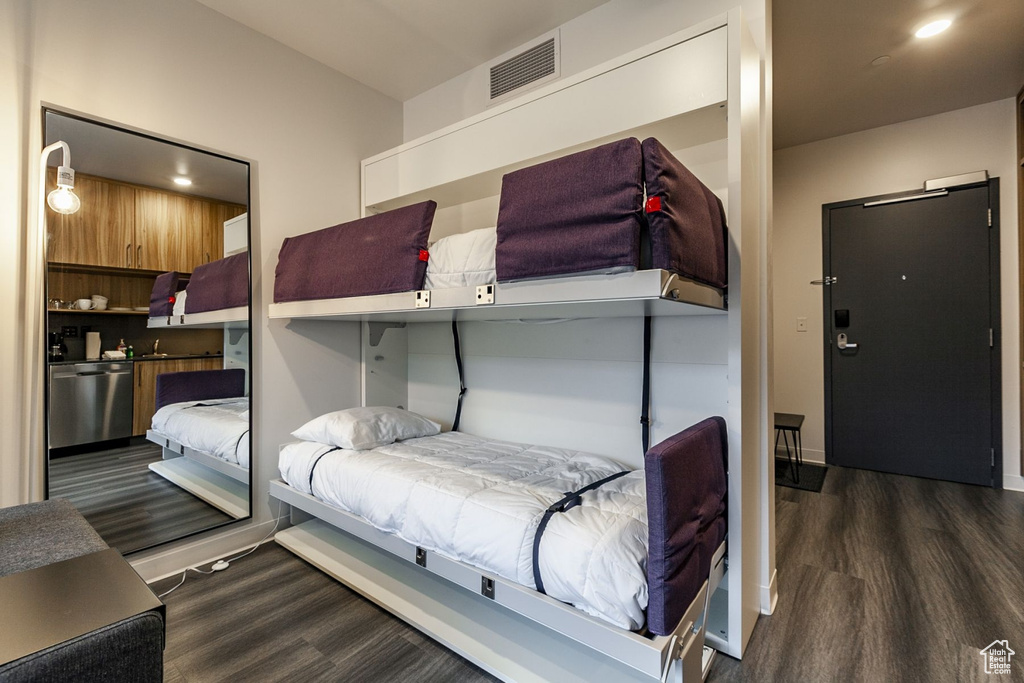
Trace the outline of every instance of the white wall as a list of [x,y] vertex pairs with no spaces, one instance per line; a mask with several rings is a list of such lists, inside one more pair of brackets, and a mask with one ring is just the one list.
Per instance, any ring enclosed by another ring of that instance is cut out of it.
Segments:
[[[359,216],[359,160],[400,143],[402,105],[191,0],[149,1],[0,0],[0,216],[0,390],[0,507],[40,498],[42,366],[28,369],[29,387],[17,384],[23,357],[41,357],[44,342],[34,326],[23,346],[24,316],[38,306],[31,283],[39,278],[42,259],[33,254],[27,237],[35,228],[35,209],[26,207],[35,190],[40,140],[40,107],[43,101],[253,161],[254,355],[255,523],[270,519],[266,482],[276,475],[276,449],[292,429],[316,412],[358,403],[358,329],[354,324],[322,327],[265,320],[265,305],[272,297],[273,275],[281,239]],[[172,569],[182,556],[216,552],[193,541],[171,546],[184,554],[167,558],[165,549],[147,555],[142,563],[145,576]],[[232,541],[214,531],[215,543],[240,543],[266,532],[247,522]],[[331,187],[325,187],[324,160],[331,160]]]
[[[561,44],[560,78],[565,78],[676,32],[726,12],[736,6],[742,7],[756,43],[764,50],[766,6],[770,8],[770,0],[712,0],[700,2],[681,2],[677,0],[613,0],[559,27]],[[486,110],[489,103],[489,71],[482,64],[404,103],[404,140],[409,141]]]
[[[806,414],[802,435],[806,458],[819,461],[824,459],[823,329],[821,288],[809,285],[810,280],[822,277],[821,204],[920,188],[925,179],[984,169],[1001,180],[1000,195],[1003,445],[1005,486],[1019,485],[1020,465],[1020,425],[1018,257],[1014,100],[1009,99],[776,151],[774,155],[774,286],[775,410]],[[796,332],[797,316],[808,319],[808,332]]]

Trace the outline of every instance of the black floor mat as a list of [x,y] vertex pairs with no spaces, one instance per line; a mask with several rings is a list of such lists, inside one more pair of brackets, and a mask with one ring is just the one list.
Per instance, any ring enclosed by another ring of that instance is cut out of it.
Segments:
[[786,459],[775,459],[775,485],[815,492],[820,492],[822,488],[828,468],[824,466],[805,463],[798,467],[799,482],[794,480],[792,468]]

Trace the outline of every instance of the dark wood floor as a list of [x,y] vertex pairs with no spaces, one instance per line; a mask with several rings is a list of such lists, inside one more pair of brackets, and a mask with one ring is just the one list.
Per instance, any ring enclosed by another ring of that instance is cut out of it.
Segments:
[[[978,651],[997,637],[1024,651],[1024,494],[831,467],[821,494],[777,487],[777,559],[781,597],[774,617],[761,617],[742,662],[721,656],[713,667],[709,681],[986,681]],[[167,597],[168,631],[165,671],[168,683],[238,680],[339,681],[484,681],[492,678],[271,542],[223,573],[206,576],[191,574],[186,584]],[[1024,653],[1022,659],[1005,680],[1024,680]],[[159,593],[178,582],[170,578],[153,586]]]
[[130,446],[50,459],[50,498],[64,497],[70,500],[109,545],[127,553],[174,539],[233,520],[231,517],[149,470],[147,464],[162,459],[160,446],[144,441]]

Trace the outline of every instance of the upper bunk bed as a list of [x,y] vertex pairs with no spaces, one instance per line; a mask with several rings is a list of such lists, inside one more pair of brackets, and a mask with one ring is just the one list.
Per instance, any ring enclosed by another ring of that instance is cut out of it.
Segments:
[[[494,226],[494,212],[501,232],[509,179],[525,177],[523,172],[628,138],[656,138],[665,149],[682,149],[728,138],[728,29],[720,22],[711,22],[557,83],[363,162],[363,218],[430,202],[436,205],[437,215],[431,237],[467,231],[465,221],[453,230],[450,217],[485,202],[491,215],[471,227]],[[282,297],[276,292],[268,317],[377,322],[434,322],[456,320],[535,320],[560,318],[706,315],[723,313],[728,308],[725,281],[713,285],[647,264],[627,272],[579,274],[569,277],[502,278],[475,286],[429,288],[417,283],[401,291],[365,295]],[[642,102],[623,102],[619,94],[627,89],[651,94]],[[601,112],[581,120],[567,114],[574,111]],[[666,88],[663,74],[671,72],[674,86]],[[559,192],[554,192],[547,202],[556,209]],[[493,206],[500,195],[503,207]],[[514,207],[520,216],[527,211]]]
[[247,251],[198,266],[190,276],[171,271],[158,276],[154,282],[150,303],[150,316],[147,323],[148,328],[247,328],[249,323],[249,257]]

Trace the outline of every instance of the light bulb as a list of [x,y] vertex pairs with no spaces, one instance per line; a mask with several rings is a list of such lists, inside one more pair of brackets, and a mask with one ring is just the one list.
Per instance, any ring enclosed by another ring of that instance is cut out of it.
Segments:
[[922,27],[915,32],[915,36],[919,38],[928,38],[939,34],[949,28],[952,22],[946,18],[942,20],[934,21]]
[[52,210],[61,214],[72,214],[78,211],[81,205],[81,201],[71,189],[60,184],[56,189],[50,192],[47,196],[47,203]]

